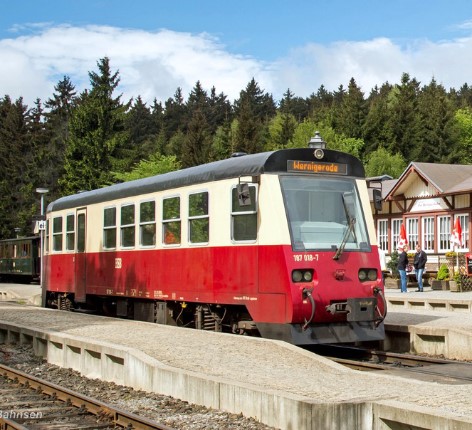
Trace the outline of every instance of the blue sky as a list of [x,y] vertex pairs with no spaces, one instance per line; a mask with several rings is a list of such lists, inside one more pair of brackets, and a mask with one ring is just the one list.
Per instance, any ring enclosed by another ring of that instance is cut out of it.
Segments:
[[457,89],[465,83],[472,85],[472,8],[469,0],[271,0],[134,0],[69,0],[55,1],[20,0],[16,2],[4,2],[0,19],[0,96],[7,94],[14,99],[22,96],[29,105],[38,97],[45,100],[52,95],[54,86],[64,75],[68,76],[79,91],[89,86],[88,71],[95,71],[98,59],[109,56],[113,70],[119,70],[121,79],[119,90],[125,99],[140,95],[149,103],[155,98],[161,101],[173,96],[178,86],[186,96],[198,79],[207,91],[213,86],[233,100],[253,77],[265,91],[271,92],[278,101],[288,87],[298,96],[307,97],[322,85],[331,91],[346,85],[353,76],[366,94],[376,85],[399,82],[402,73],[406,72],[426,85],[433,78],[447,88],[453,87]]

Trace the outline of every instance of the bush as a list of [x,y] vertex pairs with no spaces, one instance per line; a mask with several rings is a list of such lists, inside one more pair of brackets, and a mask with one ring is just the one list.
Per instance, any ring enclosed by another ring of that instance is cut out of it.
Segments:
[[387,264],[387,268],[391,271],[393,279],[399,279],[399,273],[397,268],[399,259],[399,255],[397,250],[396,252],[396,250],[391,253],[390,260]]
[[437,280],[449,280],[449,270],[447,265],[442,263],[437,274]]

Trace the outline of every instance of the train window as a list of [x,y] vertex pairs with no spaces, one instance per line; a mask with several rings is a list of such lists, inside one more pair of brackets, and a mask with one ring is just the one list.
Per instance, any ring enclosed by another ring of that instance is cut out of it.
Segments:
[[75,247],[75,218],[73,214],[69,214],[66,218],[66,250],[73,251]]
[[231,238],[235,241],[254,241],[257,237],[257,217],[256,186],[249,184],[249,199],[246,199],[245,205],[241,205],[241,199],[236,186],[232,188],[232,209],[231,218],[232,222],[231,229]]
[[208,243],[209,239],[209,226],[208,203],[208,192],[200,192],[200,193],[189,194],[189,241],[192,243]]
[[62,217],[54,217],[53,220],[53,251],[62,251],[63,247],[63,221]]
[[121,247],[135,247],[135,204],[128,204],[121,207]]
[[21,257],[26,258],[31,256],[31,247],[30,243],[22,243],[21,246]]
[[104,236],[103,240],[104,248],[111,249],[116,248],[116,207],[104,208]]
[[355,181],[334,178],[326,179],[304,176],[289,176],[280,178],[292,238],[293,248],[297,250],[323,250],[343,248],[347,251],[353,250],[367,250],[369,242],[362,204],[358,194]]
[[163,215],[162,219],[163,225],[163,243],[168,245],[181,243],[181,229],[180,206],[180,197],[174,197],[170,198],[163,199]]
[[77,217],[77,253],[81,253],[85,252],[85,232],[86,234],[85,225],[85,214],[83,213],[79,213]]
[[154,246],[156,242],[155,202],[156,201],[148,201],[140,203],[140,217],[139,221],[140,225],[140,246]]

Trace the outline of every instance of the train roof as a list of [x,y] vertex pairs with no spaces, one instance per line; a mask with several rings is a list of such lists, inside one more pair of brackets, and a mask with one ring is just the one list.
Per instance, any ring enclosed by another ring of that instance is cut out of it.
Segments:
[[47,212],[83,206],[123,198],[191,185],[247,176],[257,176],[264,173],[278,173],[287,172],[287,160],[308,161],[315,161],[345,164],[347,168],[346,174],[350,176],[361,177],[365,175],[362,163],[355,157],[349,154],[331,150],[324,150],[325,156],[322,160],[315,160],[313,148],[298,148],[296,149],[286,149],[268,152],[239,156],[163,174],[118,184],[90,191],[83,192],[58,199],[48,205]]

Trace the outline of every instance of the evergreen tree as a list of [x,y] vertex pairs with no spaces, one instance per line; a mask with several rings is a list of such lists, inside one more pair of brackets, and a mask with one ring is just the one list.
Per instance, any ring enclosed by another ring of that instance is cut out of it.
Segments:
[[394,136],[394,141],[389,148],[390,153],[394,153],[398,152],[408,161],[412,161],[412,150],[419,146],[421,137],[420,130],[421,130],[420,117],[418,113],[418,102],[419,82],[411,78],[406,72],[402,76],[400,85],[396,85],[393,91],[391,92],[392,98],[390,106],[390,127]]
[[182,148],[181,159],[183,167],[190,167],[203,164],[209,161],[209,157],[212,140],[211,139],[210,129],[203,108],[197,108],[192,111],[192,116],[188,126],[188,130]]
[[457,143],[453,141],[452,128],[454,114],[451,103],[443,86],[437,84],[434,78],[429,85],[423,87],[418,97],[418,108],[421,124],[421,138],[417,146],[413,147],[411,153],[412,160],[427,162],[447,162]]
[[391,126],[389,107],[389,95],[392,90],[392,86],[388,83],[384,83],[379,90],[377,87],[373,89],[367,101],[368,106],[368,110],[364,124],[363,131],[363,137],[365,144],[365,148],[364,157],[380,148],[394,147],[394,138]]
[[20,228],[20,234],[31,234],[31,218],[35,211],[34,179],[32,176],[35,170],[33,163],[33,152],[31,146],[31,137],[28,132],[27,120],[29,112],[27,106],[23,104],[23,99],[19,98],[14,104],[7,95],[0,102],[0,190],[2,198],[0,200],[0,238],[10,238],[14,236],[15,228]]
[[59,180],[65,173],[64,168],[66,145],[69,135],[69,123],[76,100],[77,96],[74,85],[71,82],[69,77],[66,76],[54,87],[55,93],[46,101],[45,106],[48,110],[45,114],[46,122],[46,132],[48,141],[44,148],[41,161],[43,177],[38,184],[49,189],[48,198],[52,200],[60,197]]
[[363,129],[367,114],[366,103],[364,99],[364,95],[353,78],[352,77],[349,83],[347,92],[343,96],[337,111],[336,123],[338,132],[342,133],[346,136],[357,138],[362,138],[363,134]]
[[300,122],[307,118],[310,112],[310,103],[305,99],[299,97],[295,97],[291,90],[287,88],[287,91],[283,94],[283,98],[280,102],[279,111],[283,112],[283,113],[292,115],[296,120],[298,122]]
[[126,116],[125,126],[128,133],[129,141],[129,164],[131,165],[142,159],[146,158],[157,151],[157,138],[159,131],[159,127],[158,122],[154,119],[150,108],[147,107],[139,95]]
[[264,147],[268,121],[275,115],[276,111],[275,104],[271,96],[260,89],[258,85],[253,78],[247,86],[245,90],[241,91],[239,99],[235,101],[235,111],[238,122],[238,128],[236,134],[236,151],[240,151],[248,153],[256,153],[262,151]]
[[82,93],[78,106],[74,109],[70,123],[70,129],[65,162],[65,173],[60,182],[65,193],[69,194],[84,190],[91,190],[112,182],[113,178],[111,170],[119,171],[118,154],[126,142],[126,134],[124,130],[126,107],[120,101],[121,95],[113,98],[113,94],[119,83],[118,72],[112,73],[108,58],[103,58],[98,63],[99,73],[89,72],[91,91]]

